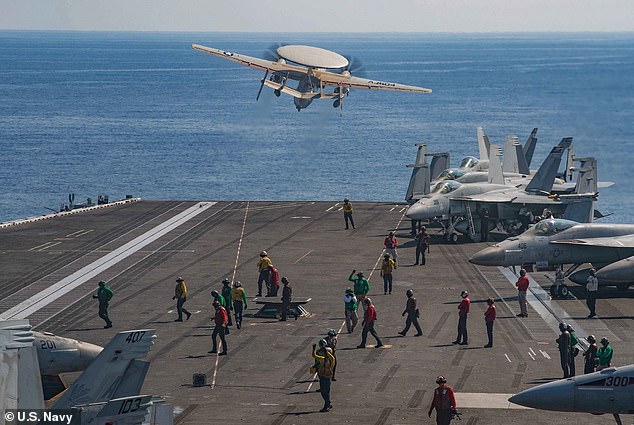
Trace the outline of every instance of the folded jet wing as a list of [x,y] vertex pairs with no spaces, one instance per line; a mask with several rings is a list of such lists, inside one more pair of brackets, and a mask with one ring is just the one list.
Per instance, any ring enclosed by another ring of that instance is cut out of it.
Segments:
[[556,244],[582,246],[601,248],[634,248],[634,235],[625,235],[623,236],[605,237],[589,238],[554,240],[549,243]]

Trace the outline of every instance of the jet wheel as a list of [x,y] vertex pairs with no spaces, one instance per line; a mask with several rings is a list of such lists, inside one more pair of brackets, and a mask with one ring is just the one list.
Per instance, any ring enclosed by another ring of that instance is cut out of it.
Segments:
[[568,287],[566,285],[562,284],[559,289],[559,296],[560,296],[564,298],[568,296],[570,292]]
[[559,296],[556,285],[552,284],[550,288],[550,293],[551,297],[555,298]]
[[276,97],[280,97],[281,95],[281,91],[278,89],[277,89],[273,91],[275,92],[274,93]]
[[456,233],[452,233],[450,236],[450,241],[454,243],[456,243],[458,240],[458,235]]

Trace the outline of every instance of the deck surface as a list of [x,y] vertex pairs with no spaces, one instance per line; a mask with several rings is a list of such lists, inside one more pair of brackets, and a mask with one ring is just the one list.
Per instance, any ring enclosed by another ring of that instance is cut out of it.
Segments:
[[[514,317],[519,312],[515,287],[499,269],[469,265],[467,258],[486,244],[446,243],[435,232],[426,266],[413,266],[414,250],[409,221],[404,216],[405,206],[385,203],[354,203],[356,229],[345,230],[341,205],[334,202],[226,202],[140,201],[0,229],[0,314],[5,313],[76,273],[82,274],[73,290],[63,290],[26,311],[35,329],[103,345],[119,330],[157,328],[158,339],[149,356],[152,362],[143,392],[163,396],[177,408],[176,424],[243,423],[274,424],[344,423],[385,424],[436,423],[426,417],[437,374],[443,374],[455,389],[464,424],[612,424],[612,417],[520,409],[505,402],[508,395],[561,376],[553,322],[570,319],[584,331],[577,335],[607,336],[614,342],[614,366],[634,363],[633,294],[606,289],[596,304],[600,319],[587,320],[583,288],[575,288],[568,300],[533,300],[526,319]],[[229,356],[211,355],[210,290],[220,288],[223,277],[240,280],[250,300],[256,295],[257,263],[260,251],[265,249],[282,276],[289,277],[295,296],[313,298],[306,306],[312,316],[284,322],[253,318],[257,304],[249,304],[242,330],[232,328],[227,340]],[[343,296],[351,270],[364,271],[372,286],[370,293],[378,313],[377,331],[388,348],[355,349],[360,342],[360,329],[348,335],[343,326]],[[333,411],[320,413],[322,401],[309,372],[311,347],[331,328],[344,331],[339,335],[337,380],[332,387]],[[378,265],[382,256],[383,238],[392,229],[399,239],[399,268],[395,271],[393,294],[384,295]],[[400,336],[406,289],[414,289],[420,309],[424,337]],[[91,295],[102,278],[115,292],[109,312],[115,327],[105,330]],[[456,346],[457,306],[463,289],[470,292],[469,346]],[[194,313],[191,320],[175,324],[174,284],[180,274],[189,286],[186,308]],[[485,349],[486,333],[483,316],[488,296],[495,298],[498,311],[493,349]],[[180,213],[193,214],[153,240],[151,232]],[[94,272],[90,267],[126,244],[136,245]],[[210,386],[192,387],[192,374],[206,372]],[[547,288],[544,272],[534,272],[532,277]],[[576,371],[584,369],[579,355]]]

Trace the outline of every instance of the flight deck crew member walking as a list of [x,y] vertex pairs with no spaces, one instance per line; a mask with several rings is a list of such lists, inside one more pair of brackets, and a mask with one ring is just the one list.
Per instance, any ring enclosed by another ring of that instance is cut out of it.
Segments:
[[597,367],[598,363],[597,351],[598,349],[594,335],[590,335],[586,338],[589,344],[588,348],[584,354],[584,374],[593,373]]
[[470,301],[468,297],[468,291],[464,290],[461,293],[462,300],[458,306],[459,314],[458,331],[458,335],[455,341],[452,342],[452,344],[468,345],[467,319],[470,309]]
[[376,348],[382,347],[383,345],[374,327],[377,317],[376,311],[369,297],[366,297],[363,302],[366,307],[364,314],[364,319],[362,323],[363,327],[361,344],[356,347],[359,348],[365,348],[366,344],[367,336],[368,332],[371,333],[376,340],[377,341]]
[[326,339],[327,345],[332,351],[333,356],[335,360],[333,367],[332,374],[332,382],[336,381],[336,375],[337,361],[336,354],[337,336],[337,332],[333,329],[329,329],[327,335]]
[[346,198],[345,200],[344,198],[343,209],[345,224],[345,230],[349,229],[349,221],[352,226],[354,230],[355,228],[354,222],[352,214],[353,210],[353,209],[352,205],[348,199]]
[[383,278],[384,288],[384,294],[390,293],[390,295],[392,291],[393,275],[392,277],[393,270],[397,268],[395,261],[390,258],[390,254],[384,254],[384,259],[381,265],[381,269],[380,274]]
[[222,282],[223,286],[221,292],[222,295],[225,301],[225,305],[224,306],[227,312],[228,316],[228,327],[233,325],[232,321],[231,312],[233,307],[232,298],[232,291],[231,282],[226,277]]
[[262,296],[262,283],[264,282],[268,288],[269,274],[268,266],[273,264],[272,263],[266,251],[262,251],[260,254],[260,259],[257,264],[258,269],[259,273],[258,282],[258,291],[257,296]]
[[598,348],[597,352],[597,356],[599,359],[599,364],[597,368],[597,372],[598,371],[602,370],[611,366],[611,361],[613,354],[613,349],[609,344],[609,340],[605,337],[601,339],[601,347]]
[[526,275],[526,270],[522,268],[520,271],[520,276],[516,282],[516,286],[518,289],[518,299],[520,308],[520,312],[516,317],[527,317],[527,291],[530,283],[528,278]]
[[175,293],[173,299],[177,300],[177,306],[178,318],[174,320],[177,322],[183,322],[182,317],[183,311],[186,315],[188,320],[190,319],[191,313],[183,307],[183,306],[186,301],[186,297],[187,289],[183,278],[179,276],[176,280]]
[[315,360],[314,367],[319,378],[320,388],[320,392],[324,402],[324,407],[319,411],[323,412],[327,412],[333,407],[331,403],[330,397],[331,379],[334,372],[335,360],[331,348],[328,347],[326,339],[321,339],[319,342],[319,349],[315,349],[317,345],[313,344],[312,356]]
[[215,314],[212,320],[215,325],[214,330],[212,334],[213,348],[207,353],[217,353],[217,342],[216,337],[220,336],[222,347],[222,351],[219,355],[227,355],[227,346],[225,337],[227,328],[228,319],[226,310],[222,306],[219,301],[214,301],[213,305],[215,309]]
[[358,302],[352,288],[346,288],[344,298],[344,304],[345,322],[348,333],[352,333],[354,329],[358,322],[357,310],[358,306],[357,304]]
[[434,391],[434,395],[433,400],[428,412],[428,416],[430,417],[434,408],[436,409],[436,425],[450,425],[452,414],[456,409],[456,402],[453,390],[450,386],[446,385],[446,379],[442,376],[438,376],[436,382],[439,386]]
[[391,231],[385,239],[384,242],[385,251],[390,254],[393,259],[395,263],[398,263],[398,255],[397,253],[398,241],[393,231]]
[[555,339],[558,344],[560,355],[560,363],[562,368],[563,374],[563,378],[567,378],[570,377],[569,363],[570,353],[570,341],[571,341],[569,332],[567,331],[567,327],[565,323],[560,323],[559,326],[560,332],[559,338]]
[[419,258],[421,258],[420,265],[426,265],[426,251],[429,251],[429,240],[430,240],[429,236],[426,232],[426,227],[422,225],[420,231],[417,233],[415,238],[416,242],[416,260],[414,264],[417,265],[419,264]]
[[494,304],[494,300],[488,297],[487,302],[488,307],[484,314],[487,332],[488,339],[488,343],[483,347],[487,348],[491,348],[493,345],[493,330],[494,322],[496,318],[496,308]]
[[99,303],[99,310],[98,314],[100,318],[104,320],[106,324],[104,328],[112,328],[112,323],[108,315],[108,308],[109,302],[113,295],[113,291],[107,286],[105,281],[100,281],[98,284],[98,289],[96,295],[92,295],[94,299],[98,299]]
[[233,308],[235,316],[237,330],[241,328],[243,312],[244,309],[247,309],[247,303],[246,294],[244,289],[239,281],[235,281],[231,296],[233,301]]
[[574,330],[570,324],[567,324],[566,328],[570,335],[570,344],[569,361],[569,365],[570,377],[576,376],[576,371],[575,358],[579,351],[577,345],[579,341],[576,335]]
[[[282,290],[282,295],[281,299],[282,301],[281,312],[281,316],[280,321],[287,321],[287,314],[288,314],[292,299],[292,288],[289,283],[288,279],[283,276],[281,280],[284,286]],[[294,318],[297,319],[297,316]]]
[[357,278],[353,278],[353,275],[357,272],[354,269],[349,276],[348,280],[354,283],[353,291],[357,299],[357,304],[362,304],[368,293],[370,289],[370,285],[368,280],[364,278],[364,273],[360,272],[356,274]]
[[406,313],[407,315],[405,327],[399,334],[405,337],[412,323],[418,332],[414,336],[419,336],[423,335],[422,330],[418,322],[418,318],[420,313],[417,307],[417,303],[413,290],[409,289],[406,292],[407,300],[405,309],[402,314],[404,317]]
[[[212,304],[213,306],[213,303],[218,302],[222,308],[226,310],[226,301],[223,295],[219,294],[217,290],[213,290],[212,289],[211,294],[213,298]],[[228,327],[225,327],[225,332],[227,335],[230,334]]]
[[590,271],[590,274],[587,279],[586,288],[586,302],[589,309],[589,313],[588,318],[596,317],[596,313],[595,309],[598,290],[598,279],[595,275],[596,271],[593,267]]

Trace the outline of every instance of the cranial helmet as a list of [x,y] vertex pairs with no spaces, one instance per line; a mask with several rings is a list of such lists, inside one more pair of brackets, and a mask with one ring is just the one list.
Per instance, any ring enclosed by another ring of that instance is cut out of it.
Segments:
[[235,287],[240,287],[242,286],[240,281],[236,281],[234,284]]
[[588,342],[592,343],[596,342],[595,336],[594,335],[590,335],[586,338]]
[[566,330],[570,332],[574,332],[574,331],[573,327],[569,324],[566,325]]
[[281,282],[284,284],[287,284],[289,282],[287,278],[287,276],[286,278],[285,276],[281,278]]
[[563,331],[567,329],[567,324],[563,322],[562,321],[559,325],[560,332],[561,331]]
[[348,287],[345,289],[345,293],[353,293],[353,292],[352,288]]
[[326,347],[327,345],[327,341],[324,339],[320,339],[319,344],[320,347]]
[[334,336],[336,335],[336,331],[333,329],[329,329],[327,334],[329,335],[327,336]]
[[371,299],[368,297],[367,297],[363,300],[364,304],[369,305],[372,303]]
[[521,276],[525,276],[526,274],[526,270],[522,268],[521,270],[520,268],[520,274]]
[[264,251],[261,251],[260,256],[266,256],[268,255],[266,251],[262,250]]
[[488,298],[487,300],[487,304],[490,305],[492,305],[494,302],[493,298]]
[[229,284],[231,283],[229,279],[228,278],[224,278],[222,282],[224,284]]
[[461,293],[461,297],[464,298],[466,298],[469,294],[467,290],[463,290]]
[[408,289],[406,292],[407,297],[410,297],[414,295],[414,291],[412,289]]
[[605,345],[609,344],[609,340],[607,338],[603,337],[601,340],[601,344]]
[[211,293],[211,295],[214,297],[216,297],[220,294],[215,290],[214,289]]
[[443,384],[447,382],[446,378],[443,376],[441,375],[437,377],[436,382],[438,384]]

